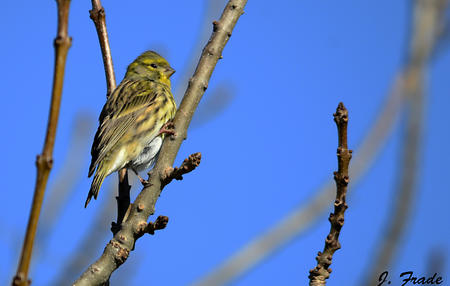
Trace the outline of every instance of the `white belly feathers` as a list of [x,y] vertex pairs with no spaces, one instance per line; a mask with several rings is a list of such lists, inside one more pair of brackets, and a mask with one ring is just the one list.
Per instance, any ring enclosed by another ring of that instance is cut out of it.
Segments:
[[149,169],[155,162],[163,141],[161,137],[162,136],[157,136],[146,146],[138,157],[129,163],[130,168],[133,169],[138,172],[144,170]]

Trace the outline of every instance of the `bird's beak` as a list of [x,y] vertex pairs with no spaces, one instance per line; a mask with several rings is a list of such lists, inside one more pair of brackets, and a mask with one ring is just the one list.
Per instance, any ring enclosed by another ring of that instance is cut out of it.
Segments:
[[169,79],[175,72],[175,70],[173,68],[169,67],[165,69],[164,73]]

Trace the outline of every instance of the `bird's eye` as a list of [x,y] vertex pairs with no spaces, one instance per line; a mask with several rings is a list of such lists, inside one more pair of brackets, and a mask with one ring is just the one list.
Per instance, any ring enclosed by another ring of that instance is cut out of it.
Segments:
[[157,66],[158,65],[154,64],[149,65],[153,68],[157,68]]

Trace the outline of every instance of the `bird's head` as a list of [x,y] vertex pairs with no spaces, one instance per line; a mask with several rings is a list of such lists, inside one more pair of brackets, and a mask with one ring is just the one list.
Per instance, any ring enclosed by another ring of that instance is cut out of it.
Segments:
[[170,86],[170,82],[169,78],[176,72],[163,57],[153,51],[146,51],[138,57],[129,65],[127,69],[126,78],[134,77],[141,78],[147,78],[159,81]]

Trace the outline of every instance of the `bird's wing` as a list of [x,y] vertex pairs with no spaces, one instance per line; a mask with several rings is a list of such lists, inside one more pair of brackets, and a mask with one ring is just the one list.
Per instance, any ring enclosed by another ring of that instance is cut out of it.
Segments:
[[92,175],[96,167],[112,149],[128,130],[134,126],[140,114],[147,108],[155,104],[155,100],[164,90],[159,87],[159,84],[149,81],[123,81],[110,96],[104,106],[99,119],[100,124],[96,133],[91,151],[92,159],[89,171],[89,176]]

